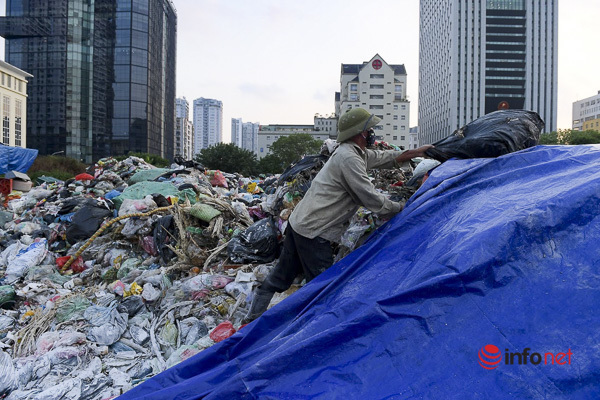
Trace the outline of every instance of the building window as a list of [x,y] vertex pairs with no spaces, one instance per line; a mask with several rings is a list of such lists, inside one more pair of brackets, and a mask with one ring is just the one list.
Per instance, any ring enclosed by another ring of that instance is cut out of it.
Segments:
[[358,95],[354,93],[352,95],[351,93],[349,97],[351,101],[358,101]]
[[402,105],[401,108],[402,110],[406,110],[406,105]]
[[395,85],[395,100],[402,100],[402,85]]
[[401,136],[401,140],[405,140],[405,136]]
[[385,107],[382,105],[370,105],[369,108],[372,109],[382,109]]
[[397,140],[399,138],[397,136],[393,136],[393,140]]
[[350,91],[355,92],[357,91],[357,84],[353,83],[355,84],[350,84]]
[[394,107],[393,108],[394,110],[398,110],[398,105],[396,104],[392,106]]
[[270,140],[271,138],[271,136],[267,136],[267,140]]
[[22,146],[22,102],[19,100],[15,100],[15,146]]
[[398,120],[398,115],[394,115],[393,118],[393,120]]
[[402,115],[401,118],[401,120],[406,120],[406,116],[404,115]]
[[7,145],[9,144],[10,136],[10,120],[9,116],[10,112],[10,98],[4,95],[3,99],[3,103],[2,112],[3,110],[2,129],[3,143]]
[[402,125],[401,128],[401,130],[406,130],[406,126]]
[[384,99],[384,96],[382,95],[370,95],[370,99]]
[[382,79],[384,78],[384,74],[370,74],[370,78],[373,79]]
[[393,128],[393,130],[397,130],[398,128],[399,127],[394,125]]
[[384,85],[382,84],[372,84],[371,86],[370,84],[370,89],[384,89]]
[[260,152],[263,153],[264,152],[264,148],[260,148]]

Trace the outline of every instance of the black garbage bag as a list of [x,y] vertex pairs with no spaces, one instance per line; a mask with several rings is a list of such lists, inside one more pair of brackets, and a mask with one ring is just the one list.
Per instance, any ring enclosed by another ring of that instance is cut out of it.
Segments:
[[538,145],[540,134],[544,128],[544,122],[536,112],[524,110],[499,110],[486,115],[475,120],[453,132],[453,134],[442,140],[434,143],[435,147],[426,151],[425,155],[442,162],[454,158],[466,159],[471,158],[492,158]]
[[156,222],[153,233],[154,241],[156,248],[163,263],[167,263],[176,255],[168,246],[175,246],[176,228],[173,215],[166,216],[162,217]]
[[266,218],[258,221],[249,227],[243,232],[231,239],[227,247],[228,257],[235,263],[240,263],[253,262],[264,263],[272,261],[279,256],[279,250],[277,229],[271,218]]
[[105,218],[112,215],[112,211],[106,208],[96,206],[86,205],[78,210],[73,216],[70,224],[66,231],[66,236],[67,240],[70,244],[74,244],[82,240],[85,240],[91,237],[100,227]]
[[320,154],[318,155],[308,155],[303,158],[298,162],[287,167],[285,171],[281,174],[277,183],[281,184],[287,181],[293,180],[299,173],[315,168],[319,169],[325,164],[329,157]]

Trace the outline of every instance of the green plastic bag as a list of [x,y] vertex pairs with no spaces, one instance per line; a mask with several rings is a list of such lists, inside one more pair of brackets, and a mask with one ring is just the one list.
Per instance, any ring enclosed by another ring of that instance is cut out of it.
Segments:
[[59,302],[56,311],[56,322],[61,323],[67,321],[78,319],[82,319],[85,311],[91,304],[89,300],[83,295],[79,294],[72,297]]
[[154,169],[142,170],[137,172],[129,179],[128,183],[131,185],[141,182],[148,181],[153,181],[160,176],[172,170],[169,169],[159,168],[152,168]]
[[201,220],[209,223],[212,219],[221,214],[221,212],[209,205],[200,203],[196,203],[195,205],[191,207],[190,214],[195,217]]
[[116,208],[119,209],[125,199],[129,199],[140,200],[149,195],[156,193],[162,194],[165,198],[171,196],[176,197],[179,192],[175,186],[168,182],[153,182],[146,181],[137,183],[125,189],[122,194],[113,199]]
[[8,303],[14,302],[16,296],[15,289],[11,286],[9,285],[5,285],[7,286],[0,286],[0,306],[2,306]]

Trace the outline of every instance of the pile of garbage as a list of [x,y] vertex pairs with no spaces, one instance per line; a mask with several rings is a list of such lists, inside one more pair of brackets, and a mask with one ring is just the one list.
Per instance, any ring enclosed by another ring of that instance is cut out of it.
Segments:
[[[207,170],[197,163],[174,164],[169,168],[156,168],[136,156],[120,161],[111,158],[103,159],[83,173],[65,182],[46,177],[28,192],[13,191],[0,199],[0,395],[10,399],[109,399],[243,329],[240,325],[252,299],[252,289],[264,279],[276,263],[288,218],[335,147],[334,142],[327,141],[320,155],[308,156],[279,175],[255,179],[218,171]],[[384,221],[366,209],[359,209],[335,254],[339,260],[351,251]],[[398,200],[408,199],[416,189],[403,185],[412,175],[412,170],[374,171],[373,181],[378,190]],[[274,298],[273,304],[283,299],[289,292]]]

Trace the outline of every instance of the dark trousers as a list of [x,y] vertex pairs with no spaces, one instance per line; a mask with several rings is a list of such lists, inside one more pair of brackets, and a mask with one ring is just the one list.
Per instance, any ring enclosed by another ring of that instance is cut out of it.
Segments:
[[260,292],[282,292],[288,289],[300,273],[303,273],[306,280],[308,282],[331,266],[333,262],[333,253],[330,241],[318,237],[310,239],[295,232],[288,222],[285,234],[282,253],[276,266],[265,280],[260,287]]

